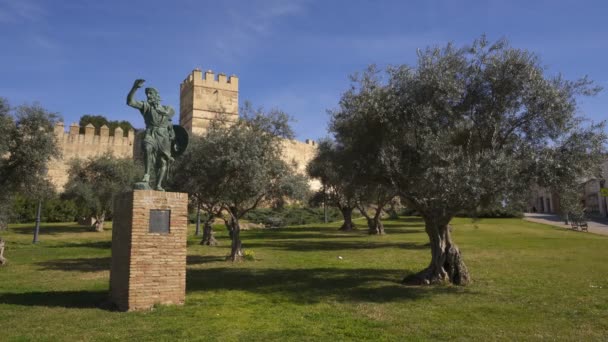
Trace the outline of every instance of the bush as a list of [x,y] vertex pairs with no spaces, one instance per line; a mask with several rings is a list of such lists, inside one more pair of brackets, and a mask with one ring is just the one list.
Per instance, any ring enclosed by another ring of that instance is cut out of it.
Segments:
[[519,218],[523,217],[523,211],[515,209],[507,208],[493,208],[489,209],[482,209],[474,213],[463,212],[456,216],[466,217],[477,218]]
[[[463,211],[459,212],[456,216],[460,217],[481,218],[519,218],[523,217],[523,212],[521,209],[513,208],[506,207],[506,208],[499,207],[497,208],[493,208],[481,209],[474,212]],[[410,208],[404,207],[399,213],[400,216],[421,216],[418,212]]]
[[[276,227],[320,223],[324,223],[324,213],[323,208],[312,208],[308,207],[300,208],[287,207],[279,209],[262,208],[253,210],[246,214],[244,218],[250,222],[259,223],[269,226]],[[338,221],[343,219],[339,210],[335,208],[327,208],[328,222]],[[353,216],[357,217],[354,213]]]
[[42,218],[43,222],[69,222],[76,221],[78,214],[78,209],[74,201],[70,200],[51,199],[43,203]]
[[255,255],[253,251],[249,250],[244,250],[243,255],[243,259],[246,260],[251,261],[255,261]]
[[[41,221],[46,222],[71,222],[76,221],[78,214],[78,210],[74,201],[70,200],[64,200],[55,198],[43,201],[41,213]],[[34,222],[36,219],[38,204],[38,200],[28,199],[22,196],[16,196],[13,201],[10,218],[10,222],[19,223]]]

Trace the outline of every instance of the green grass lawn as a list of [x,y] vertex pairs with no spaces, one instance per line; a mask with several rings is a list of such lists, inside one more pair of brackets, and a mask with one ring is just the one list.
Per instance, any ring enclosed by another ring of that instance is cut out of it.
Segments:
[[159,340],[255,341],[260,340],[387,340],[608,340],[608,237],[572,231],[513,219],[454,220],[454,238],[460,247],[474,282],[468,287],[447,286],[417,287],[399,285],[401,278],[425,267],[430,259],[430,251],[420,218],[403,218],[386,222],[387,236],[367,236],[365,232],[339,233],[336,224],[295,227],[277,230],[255,230],[242,232],[243,248],[253,252],[256,260],[233,263],[223,261],[230,249],[225,229],[216,230],[221,247],[202,247],[191,233],[188,244],[187,296],[185,306],[162,306],[146,312],[132,313],[111,312],[100,308],[108,294],[111,231],[97,234],[77,225],[43,224],[39,245],[31,245],[33,225],[15,225],[0,234],[7,242],[5,254],[10,264],[0,269],[0,341]]

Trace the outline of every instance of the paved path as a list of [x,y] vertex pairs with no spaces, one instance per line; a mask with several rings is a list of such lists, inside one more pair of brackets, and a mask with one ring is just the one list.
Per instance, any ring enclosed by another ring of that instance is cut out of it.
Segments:
[[[528,221],[546,224],[555,226],[560,227],[566,229],[570,229],[570,225],[565,225],[563,219],[557,215],[551,214],[529,213],[524,213],[524,219]],[[588,223],[588,232],[603,235],[608,235],[608,223],[604,220],[596,220],[592,221],[589,218]]]

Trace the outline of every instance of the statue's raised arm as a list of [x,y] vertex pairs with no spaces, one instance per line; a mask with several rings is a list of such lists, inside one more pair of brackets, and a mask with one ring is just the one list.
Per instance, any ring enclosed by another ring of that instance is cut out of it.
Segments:
[[137,90],[142,87],[145,81],[146,80],[140,79],[136,79],[132,87],[127,96],[127,105],[141,110],[143,107],[143,102],[141,101],[134,100],[134,96]]

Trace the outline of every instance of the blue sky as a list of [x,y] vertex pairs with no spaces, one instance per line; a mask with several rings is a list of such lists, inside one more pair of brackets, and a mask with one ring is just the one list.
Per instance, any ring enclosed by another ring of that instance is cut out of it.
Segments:
[[196,67],[237,75],[240,80],[240,101],[249,100],[256,106],[283,109],[295,118],[294,128],[299,139],[322,137],[326,135],[327,109],[335,108],[341,94],[349,85],[348,75],[361,70],[372,63],[382,66],[415,62],[417,48],[441,45],[451,41],[459,45],[470,43],[484,33],[492,40],[507,37],[513,46],[530,50],[539,55],[550,76],[562,72],[569,80],[587,75],[606,89],[596,97],[580,99],[580,110],[595,122],[606,119],[608,112],[608,1],[443,1],[271,0],[231,1],[179,0],[170,1],[30,0],[0,0],[0,96],[8,98],[12,105],[36,101],[48,109],[61,114],[67,124],[77,122],[82,114],[101,114],[113,119],[128,119],[137,127],[145,126],[138,112],[125,105],[125,97],[135,78],[145,78],[148,85],[158,88],[165,104],[179,108],[179,83]]

